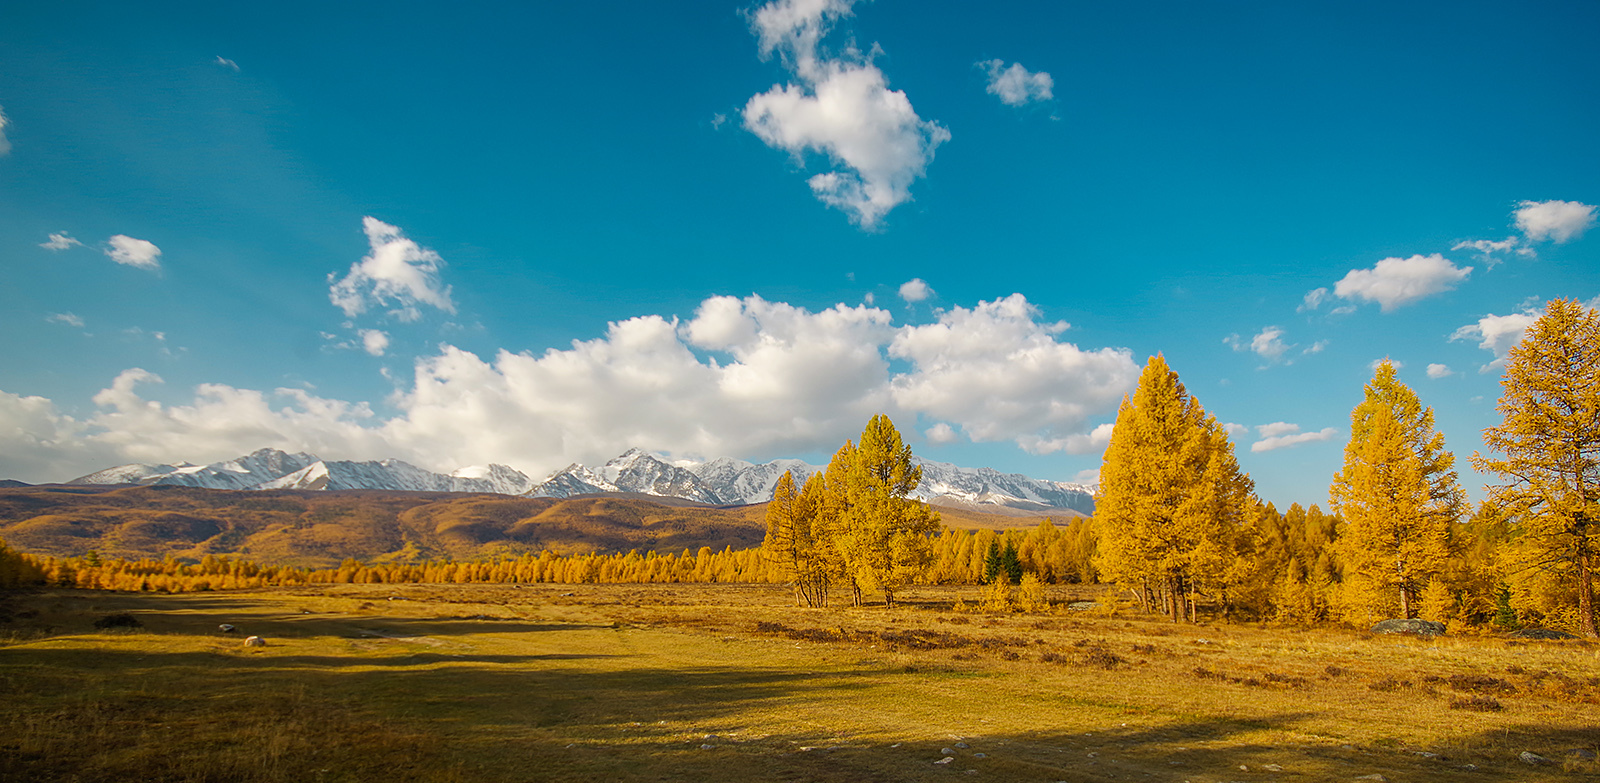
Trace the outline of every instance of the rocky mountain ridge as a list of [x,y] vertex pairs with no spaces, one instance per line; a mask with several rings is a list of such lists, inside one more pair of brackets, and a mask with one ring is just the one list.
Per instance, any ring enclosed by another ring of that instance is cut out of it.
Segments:
[[[744,505],[768,501],[779,478],[787,470],[799,485],[822,468],[796,459],[781,459],[759,464],[727,457],[704,461],[668,461],[639,449],[632,449],[596,468],[574,463],[537,482],[516,469],[496,464],[463,468],[449,474],[435,473],[400,460],[358,461],[323,460],[314,455],[265,449],[231,460],[201,466],[186,462],[162,465],[132,464],[110,468],[71,480],[68,484],[125,484],[241,490],[299,489],[304,490],[347,490],[362,489],[476,493],[559,498],[604,493],[628,493],[677,498],[710,505]],[[1088,515],[1093,509],[1093,488],[1086,485],[1035,479],[1019,474],[1004,474],[990,468],[968,468],[913,458],[923,468],[923,479],[914,496],[930,503],[1037,511],[1068,508]]]

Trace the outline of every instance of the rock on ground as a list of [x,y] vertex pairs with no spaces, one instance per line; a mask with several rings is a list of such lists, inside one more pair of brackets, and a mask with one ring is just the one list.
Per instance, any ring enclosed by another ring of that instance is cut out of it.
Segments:
[[1401,633],[1423,636],[1436,636],[1445,634],[1446,628],[1444,624],[1427,620],[1415,619],[1388,619],[1375,624],[1371,629],[1372,633],[1391,634]]

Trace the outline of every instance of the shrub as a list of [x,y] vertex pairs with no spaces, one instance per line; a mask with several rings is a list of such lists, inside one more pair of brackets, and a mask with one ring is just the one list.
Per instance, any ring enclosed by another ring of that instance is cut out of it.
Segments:
[[98,618],[93,624],[96,629],[106,630],[119,629],[131,629],[143,627],[141,622],[131,614],[119,613]]

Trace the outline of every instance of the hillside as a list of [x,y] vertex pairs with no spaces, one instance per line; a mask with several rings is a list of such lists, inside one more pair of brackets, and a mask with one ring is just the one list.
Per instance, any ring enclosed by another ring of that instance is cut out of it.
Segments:
[[551,549],[560,552],[649,550],[672,551],[703,546],[741,548],[759,544],[764,534],[763,507],[717,508],[666,499],[622,495],[588,496],[566,499],[456,493],[288,490],[234,491],[162,486],[140,487],[42,486],[0,489],[0,537],[21,550],[61,556],[78,555],[93,550],[106,557],[161,557],[198,558],[207,555],[240,555],[256,561],[306,566],[330,566],[349,556],[365,561],[447,557],[462,559]]
[[[568,498],[535,498],[488,494],[387,491],[223,490],[170,486],[50,485],[0,489],[0,538],[21,550],[59,556],[78,556],[92,550],[105,557],[201,558],[206,555],[238,555],[263,563],[326,567],[348,558],[371,561],[441,558],[467,559],[548,549],[561,553],[698,549],[702,546],[744,548],[759,545],[764,536],[765,504],[717,508],[673,498],[621,493],[585,495]],[[1001,529],[1036,526],[1043,516],[984,513],[967,506],[941,505],[939,509],[948,527]]]

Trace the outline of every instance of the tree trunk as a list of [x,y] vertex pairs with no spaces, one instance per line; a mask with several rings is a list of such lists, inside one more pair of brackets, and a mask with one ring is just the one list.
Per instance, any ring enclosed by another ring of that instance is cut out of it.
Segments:
[[1600,636],[1600,629],[1597,629],[1593,596],[1593,573],[1589,546],[1583,546],[1577,557],[1579,584],[1579,625],[1581,634],[1592,638]]

